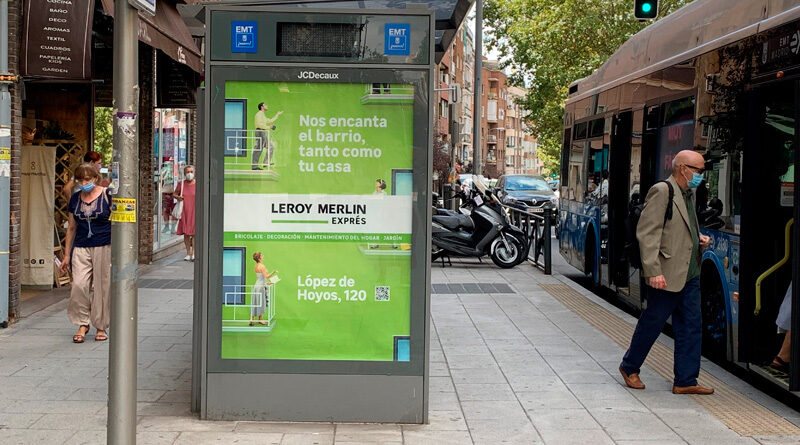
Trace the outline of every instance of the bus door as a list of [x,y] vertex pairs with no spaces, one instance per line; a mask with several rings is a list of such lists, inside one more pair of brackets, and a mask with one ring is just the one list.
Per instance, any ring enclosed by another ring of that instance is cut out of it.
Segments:
[[631,153],[632,111],[626,111],[614,116],[612,121],[611,142],[609,161],[609,178],[608,221],[609,230],[607,232],[609,238],[607,241],[609,253],[608,270],[604,275],[609,277],[612,285],[616,287],[622,296],[626,298],[630,295],[629,288],[629,268],[624,249],[626,241],[626,233],[625,220],[628,213]]
[[791,372],[782,362],[797,364],[800,360],[798,342],[791,342],[787,331],[797,334],[800,327],[800,315],[798,310],[798,226],[797,221],[798,211],[795,173],[798,162],[798,80],[787,80],[763,85],[751,90],[748,114],[749,127],[742,165],[743,186],[742,191],[740,305],[739,343],[740,358],[747,361],[751,369],[777,382],[788,389],[791,378],[793,391],[800,389],[800,369],[796,364]]

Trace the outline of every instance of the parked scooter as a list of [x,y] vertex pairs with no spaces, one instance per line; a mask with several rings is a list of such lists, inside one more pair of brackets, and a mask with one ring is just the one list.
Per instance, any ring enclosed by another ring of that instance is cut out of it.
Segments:
[[462,194],[463,203],[460,209],[460,213],[443,209],[436,209],[432,217],[432,260],[435,261],[444,256],[458,256],[481,257],[488,254],[496,265],[502,268],[511,268],[524,261],[527,256],[524,246],[528,246],[527,237],[524,231],[510,224],[506,212],[495,195],[481,181],[473,181],[471,188]]

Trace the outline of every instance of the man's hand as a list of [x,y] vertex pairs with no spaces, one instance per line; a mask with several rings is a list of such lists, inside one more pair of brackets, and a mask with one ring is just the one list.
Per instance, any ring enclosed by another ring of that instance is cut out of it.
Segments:
[[701,234],[699,236],[699,246],[704,250],[708,248],[710,244],[711,238],[708,236]]
[[666,286],[666,281],[664,276],[662,275],[658,275],[660,276],[651,277],[647,277],[647,284],[651,287],[655,288],[656,289],[664,289]]

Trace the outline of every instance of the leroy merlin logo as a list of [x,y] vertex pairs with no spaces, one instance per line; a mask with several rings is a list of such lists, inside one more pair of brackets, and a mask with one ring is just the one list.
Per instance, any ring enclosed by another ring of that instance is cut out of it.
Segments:
[[319,73],[312,71],[303,71],[298,74],[297,78],[300,79],[339,79],[339,73]]

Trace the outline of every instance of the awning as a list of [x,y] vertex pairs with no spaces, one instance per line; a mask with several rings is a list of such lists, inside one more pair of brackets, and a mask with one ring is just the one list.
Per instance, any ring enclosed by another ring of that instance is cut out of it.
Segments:
[[[151,16],[145,13],[139,13],[140,23],[138,35],[140,41],[152,47],[159,49],[171,58],[178,62],[186,65],[196,72],[203,73],[203,62],[200,52],[174,4],[165,0],[158,0],[156,6],[156,16]],[[102,0],[104,12],[113,17],[114,13],[114,0]]]

